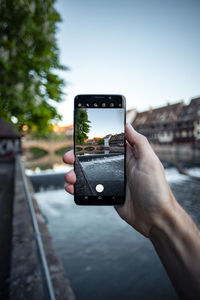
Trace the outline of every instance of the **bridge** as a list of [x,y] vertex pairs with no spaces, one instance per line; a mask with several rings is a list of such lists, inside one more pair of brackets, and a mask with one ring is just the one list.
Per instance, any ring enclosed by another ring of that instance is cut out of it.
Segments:
[[[30,140],[26,139],[22,140],[22,148],[24,151],[24,161],[27,167],[46,166],[52,164],[58,164],[62,163],[62,159],[58,154],[57,156],[56,151],[60,150],[60,149],[69,147],[72,148],[73,146],[73,142],[72,137],[65,140],[42,139],[36,139]],[[123,152],[123,147],[106,147],[103,145],[96,145],[84,144],[86,145],[79,144],[81,145],[76,145],[76,153],[79,154],[88,153],[93,154],[101,152],[104,152],[104,150],[109,150],[113,152]],[[43,150],[47,152],[47,154],[41,157],[37,158],[33,158],[31,153],[29,149],[33,147],[38,148]]]
[[103,146],[105,145],[84,145],[80,144],[82,145],[76,145],[76,153],[80,154],[83,153],[87,152],[94,153],[98,152],[99,151],[107,150],[111,149],[108,147]]
[[[27,167],[32,166],[32,167],[40,165],[47,165],[52,163],[58,163],[58,164],[62,162],[62,158],[58,155],[55,152],[63,148],[69,147],[73,147],[73,143],[72,138],[65,139],[67,140],[56,140],[44,139],[26,140],[22,140],[22,148],[24,151],[24,159]],[[43,150],[47,152],[47,154],[42,157],[35,159],[32,158],[32,154],[31,154],[29,149],[33,147],[38,148]]]
[[52,154],[56,152],[58,150],[65,147],[71,147],[73,143],[72,140],[73,139],[59,140],[54,140],[46,139],[48,140],[43,139],[39,139],[37,140],[27,140],[23,141],[22,139],[22,148],[26,150],[27,150],[32,147],[40,148],[40,149],[44,150],[50,154]]
[[76,145],[76,152],[77,154],[88,153],[93,154],[91,153],[96,153],[103,152],[105,150],[112,151],[110,152],[117,153],[123,153],[124,151],[124,147],[120,146],[116,146],[106,147],[103,145]]

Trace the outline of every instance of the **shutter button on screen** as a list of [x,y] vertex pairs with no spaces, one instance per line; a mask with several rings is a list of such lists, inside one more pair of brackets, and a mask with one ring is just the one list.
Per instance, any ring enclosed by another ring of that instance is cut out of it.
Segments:
[[104,186],[102,184],[98,184],[97,186],[96,184],[96,190],[99,194],[100,193],[104,190]]

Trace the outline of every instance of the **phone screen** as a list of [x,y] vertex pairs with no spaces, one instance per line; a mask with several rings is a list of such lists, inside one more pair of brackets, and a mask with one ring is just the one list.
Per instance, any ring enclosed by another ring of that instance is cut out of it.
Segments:
[[74,116],[75,126],[74,142],[75,146],[75,171],[77,180],[75,186],[75,201],[79,204],[97,204],[102,205],[111,204],[116,205],[124,202],[125,192],[125,140],[124,136],[125,120],[125,100],[123,96],[113,95],[80,95],[75,98],[75,112]]

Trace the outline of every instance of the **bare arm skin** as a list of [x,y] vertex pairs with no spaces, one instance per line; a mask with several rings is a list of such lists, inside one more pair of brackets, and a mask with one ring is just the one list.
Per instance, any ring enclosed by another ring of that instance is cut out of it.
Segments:
[[[124,205],[115,207],[120,217],[139,232],[150,239],[164,266],[177,292],[182,299],[200,299],[200,233],[195,224],[178,203],[173,195],[165,177],[164,168],[145,137],[135,131],[130,124],[126,124],[127,156],[126,164],[127,168],[126,200]],[[76,178],[74,171],[70,171],[66,176],[67,186],[65,187],[66,191],[72,194],[74,193],[74,185]],[[68,151],[63,158],[64,162],[70,164],[74,164],[74,155],[72,151]]]
[[152,227],[149,237],[153,244],[155,249],[161,260],[175,288],[181,299],[200,299],[200,235],[199,231],[194,223],[191,219],[176,201],[170,212],[166,212],[164,218],[158,222]]

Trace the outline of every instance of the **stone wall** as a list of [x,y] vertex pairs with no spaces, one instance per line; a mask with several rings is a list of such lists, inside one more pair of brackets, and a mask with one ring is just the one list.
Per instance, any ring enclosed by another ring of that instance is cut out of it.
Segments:
[[[41,269],[41,264],[38,256],[38,252],[30,214],[24,191],[24,186],[19,165],[16,161],[15,172],[14,197],[13,218],[12,252],[10,282],[10,300],[21,299],[46,299],[45,294]],[[68,281],[62,265],[53,245],[52,240],[34,196],[33,190],[30,181],[29,186],[40,232],[52,282],[56,299],[74,300],[75,297]]]

